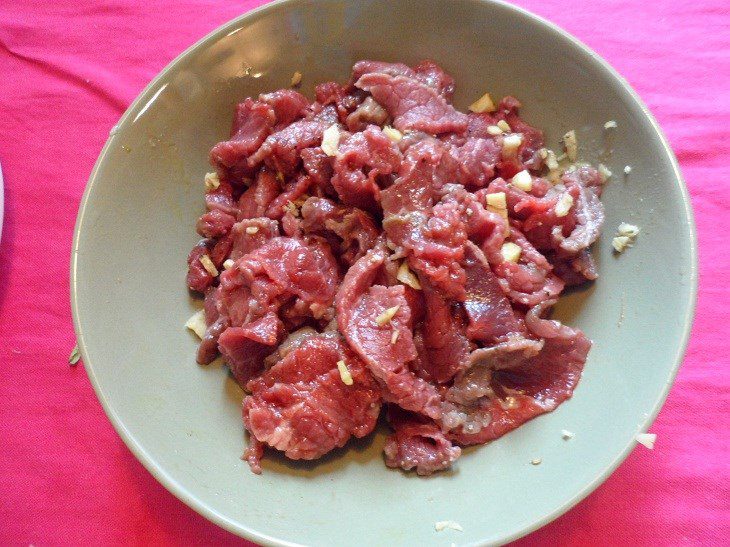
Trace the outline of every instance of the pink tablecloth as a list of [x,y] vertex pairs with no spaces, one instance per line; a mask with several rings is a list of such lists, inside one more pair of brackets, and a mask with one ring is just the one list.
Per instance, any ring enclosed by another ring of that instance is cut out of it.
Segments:
[[[30,2],[26,0],[0,1],[0,160],[5,173],[6,212],[0,249],[0,361],[5,366],[0,383],[0,544],[70,545],[87,544],[242,544],[241,540],[207,522],[164,490],[133,457],[115,433],[99,405],[82,366],[70,368],[66,361],[74,342],[68,295],[68,264],[74,220],[87,177],[111,127],[147,82],[182,50],[218,26],[262,1],[160,0],[142,3],[129,0]],[[728,238],[730,215],[728,158],[730,154],[730,5],[727,0],[601,0],[519,0],[520,4],[566,28],[602,55],[630,81],[656,115],[677,154],[692,195],[698,225],[702,263],[699,305],[689,352],[666,405],[652,429],[659,437],[654,452],[639,447],[607,482],[573,510],[521,543],[624,545],[722,544],[730,538],[728,419],[730,338],[726,316],[730,290]]]

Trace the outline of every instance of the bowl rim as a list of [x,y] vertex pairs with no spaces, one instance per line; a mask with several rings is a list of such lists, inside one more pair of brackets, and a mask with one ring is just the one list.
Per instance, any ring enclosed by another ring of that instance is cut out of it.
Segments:
[[[127,447],[149,472],[174,496],[205,518],[233,534],[264,545],[294,547],[300,544],[274,537],[236,522],[201,501],[158,464],[121,420],[105,395],[100,385],[92,363],[88,361],[83,328],[79,320],[77,268],[80,235],[84,225],[84,218],[98,173],[110,149],[117,127],[124,123],[159,90],[159,83],[192,52],[223,38],[246,21],[250,22],[271,12],[290,6],[308,4],[312,0],[274,0],[242,14],[215,29],[179,54],[159,72],[130,105],[113,128],[91,172],[81,200],[74,230],[70,267],[70,296],[74,328],[85,369],[97,396],[107,416]],[[684,207],[683,215],[689,232],[691,270],[689,276],[690,299],[683,320],[681,340],[663,388],[652,405],[651,410],[641,422],[640,430],[645,431],[654,421],[664,403],[686,353],[696,309],[698,285],[698,264],[697,233],[689,193],[674,153],[653,115],[634,89],[610,64],[584,43],[555,24],[521,7],[499,0],[462,0],[469,3],[496,5],[547,29],[586,55],[619,83],[621,87],[636,104],[645,116],[668,157],[680,190]],[[516,540],[544,526],[565,513],[589,495],[610,476],[637,445],[632,439],[601,472],[575,495],[535,521],[499,538],[497,545]],[[2,218],[2,183],[0,178],[0,230]],[[474,545],[489,545],[486,540]]]

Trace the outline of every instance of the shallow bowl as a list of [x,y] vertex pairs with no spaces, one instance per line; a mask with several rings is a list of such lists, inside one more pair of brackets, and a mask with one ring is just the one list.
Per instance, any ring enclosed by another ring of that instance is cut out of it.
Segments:
[[[85,365],[105,411],[129,448],[162,484],[188,505],[222,527],[259,543],[278,545],[390,545],[499,544],[524,535],[563,513],[605,480],[635,446],[634,435],[648,427],[663,403],[682,357],[691,325],[697,281],[695,234],[689,200],[674,157],[650,113],[622,78],[593,52],[555,26],[524,11],[502,3],[474,0],[392,2],[385,0],[293,0],[266,5],[221,27],[176,58],[140,95],[113,130],[93,170],[78,214],[71,268],[71,293],[76,331]],[[287,86],[294,71],[303,72],[303,91],[311,95],[315,82],[347,79],[352,62],[366,58],[412,63],[431,57],[457,79],[456,105],[463,108],[487,90],[495,97],[513,93],[523,101],[523,117],[545,131],[552,147],[569,128],[577,130],[581,159],[604,162],[615,173],[603,196],[608,216],[604,235],[596,246],[601,278],[593,285],[560,300],[557,317],[583,329],[595,343],[573,400],[489,445],[467,450],[452,472],[425,478],[386,469],[381,458],[383,432],[349,445],[317,463],[301,464],[269,456],[262,476],[253,475],[239,458],[245,445],[240,408],[241,392],[222,367],[199,367],[194,359],[197,340],[182,326],[197,306],[185,290],[185,256],[197,239],[193,223],[203,209],[203,181],[210,146],[228,135],[234,105],[244,97]],[[622,220],[642,227],[637,245],[618,257],[611,253],[611,235]],[[435,521],[458,520],[464,531],[434,531]],[[604,132],[604,121],[617,120],[616,130]],[[562,428],[576,433],[568,443],[561,438]]]

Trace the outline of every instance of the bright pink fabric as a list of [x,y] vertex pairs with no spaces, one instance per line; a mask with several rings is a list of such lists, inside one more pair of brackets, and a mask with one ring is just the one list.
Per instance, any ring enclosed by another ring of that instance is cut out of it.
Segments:
[[[68,266],[74,220],[87,177],[111,127],[143,87],[178,53],[219,25],[257,5],[261,0],[54,1],[3,0],[0,4],[0,158],[5,176],[6,211],[0,250],[0,361],[5,365],[0,385],[0,544],[70,545],[127,544],[243,544],[237,538],[207,522],[164,490],[133,457],[115,433],[97,401],[82,366],[70,369],[66,360],[74,342],[68,295]],[[597,3],[574,0],[521,0],[517,3],[557,23],[595,49],[628,79],[655,114],[676,151],[692,195],[699,232],[701,267],[700,297],[694,331],[687,356],[667,403],[652,429],[659,437],[654,452],[639,447],[607,482],[571,512],[519,543],[554,545],[632,545],[723,544],[730,536],[728,422],[730,335],[726,324],[730,290],[728,170],[730,151],[730,5],[727,0],[605,0]]]

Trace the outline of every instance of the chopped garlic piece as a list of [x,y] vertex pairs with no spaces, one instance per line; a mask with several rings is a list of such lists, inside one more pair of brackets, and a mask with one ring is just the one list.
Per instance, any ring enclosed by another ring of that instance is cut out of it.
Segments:
[[299,71],[295,71],[291,79],[291,86],[293,87],[297,86],[301,83],[302,79],[302,75]]
[[559,170],[559,164],[557,158],[553,150],[547,150],[546,155],[546,165],[550,171],[554,171]]
[[561,196],[555,206],[555,215],[558,217],[562,217],[566,216],[574,204],[574,200],[571,194],[564,192]]
[[246,230],[246,233],[251,235],[256,234],[259,230],[260,229],[256,226],[247,226],[245,232]]
[[503,131],[499,126],[495,125],[489,125],[486,130],[489,135],[494,136],[500,135],[503,134]]
[[223,268],[226,270],[230,269],[235,263],[235,261],[231,259],[228,259],[223,262]]
[[615,250],[620,253],[624,251],[627,247],[631,247],[639,233],[640,229],[634,225],[623,222],[619,226],[617,232],[617,236],[613,238],[612,243]]
[[542,461],[540,458],[536,458],[530,461],[532,462],[529,462],[533,465],[539,465],[543,462]]
[[519,134],[511,134],[503,138],[503,146],[502,155],[505,157],[511,157],[515,156],[519,148],[522,143],[522,136]]
[[396,143],[400,142],[404,135],[398,130],[390,126],[385,126],[382,131],[392,142]]
[[205,269],[210,275],[214,277],[218,276],[219,272],[210,258],[207,254],[200,256],[199,260]]
[[212,190],[217,189],[220,185],[220,180],[218,174],[215,172],[205,174],[204,183],[207,190]]
[[486,202],[489,207],[493,207],[496,209],[502,209],[506,211],[507,207],[506,200],[506,196],[505,192],[494,192],[496,193],[487,194],[486,198]]
[[417,277],[410,269],[407,262],[403,261],[399,267],[397,272],[396,279],[406,285],[407,285],[416,290],[421,290],[421,286],[419,281]]
[[497,109],[489,93],[485,93],[476,101],[469,106],[469,110],[476,113],[489,112],[493,112]]
[[202,309],[193,314],[186,322],[184,326],[192,331],[201,339],[204,337],[207,327],[204,310]]
[[656,441],[657,435],[650,433],[640,433],[635,436],[636,441],[649,449],[653,449]]
[[564,143],[567,155],[571,162],[575,162],[577,158],[577,139],[575,131],[571,130],[563,136],[563,143]]
[[628,247],[632,246],[631,238],[624,236],[618,236],[613,238],[612,243],[613,248],[620,253],[624,251]]
[[295,204],[291,201],[288,201],[284,207],[285,211],[288,211],[292,216],[297,217],[299,216],[299,210]]
[[340,360],[336,363],[340,374],[340,377],[343,383],[348,386],[353,385],[353,379],[351,374],[344,361]]
[[497,126],[504,132],[510,132],[511,128],[508,123],[504,120],[500,120],[497,122]]
[[548,158],[548,151],[546,148],[542,148],[538,150],[538,152],[539,156],[544,160]]
[[600,163],[598,167],[598,171],[602,181],[604,182],[609,179],[612,175],[612,173],[604,164]]
[[396,343],[399,337],[399,332],[401,331],[395,330],[394,329],[391,335],[391,341],[390,341],[392,345]]
[[507,242],[502,245],[501,252],[502,256],[505,261],[509,262],[518,263],[521,253],[521,247],[513,242]]
[[284,184],[285,180],[283,173],[279,171],[277,171],[276,176],[277,180],[282,184]]
[[511,184],[516,187],[526,192],[530,192],[532,189],[532,177],[528,170],[522,170],[513,176],[511,180]]
[[321,146],[326,155],[331,156],[336,156],[340,138],[340,133],[337,124],[333,124],[324,131]]
[[626,165],[624,168],[624,173],[625,175],[629,175],[631,173],[632,169],[633,168],[629,165]]
[[613,129],[617,127],[617,124],[615,120],[608,120],[604,125],[604,129],[609,130],[609,129]]
[[633,238],[637,237],[640,231],[640,227],[624,222],[623,222],[618,226],[618,231],[619,235],[626,236]]
[[574,437],[574,433],[564,429],[561,432],[562,437],[564,440],[568,440],[573,438]]
[[391,321],[398,311],[401,305],[397,305],[387,309],[376,318],[376,324],[381,327],[387,324]]
[[435,530],[438,532],[442,531],[445,529],[452,529],[458,531],[463,531],[463,527],[458,523],[454,521],[449,520],[447,521],[439,521],[435,523]]

